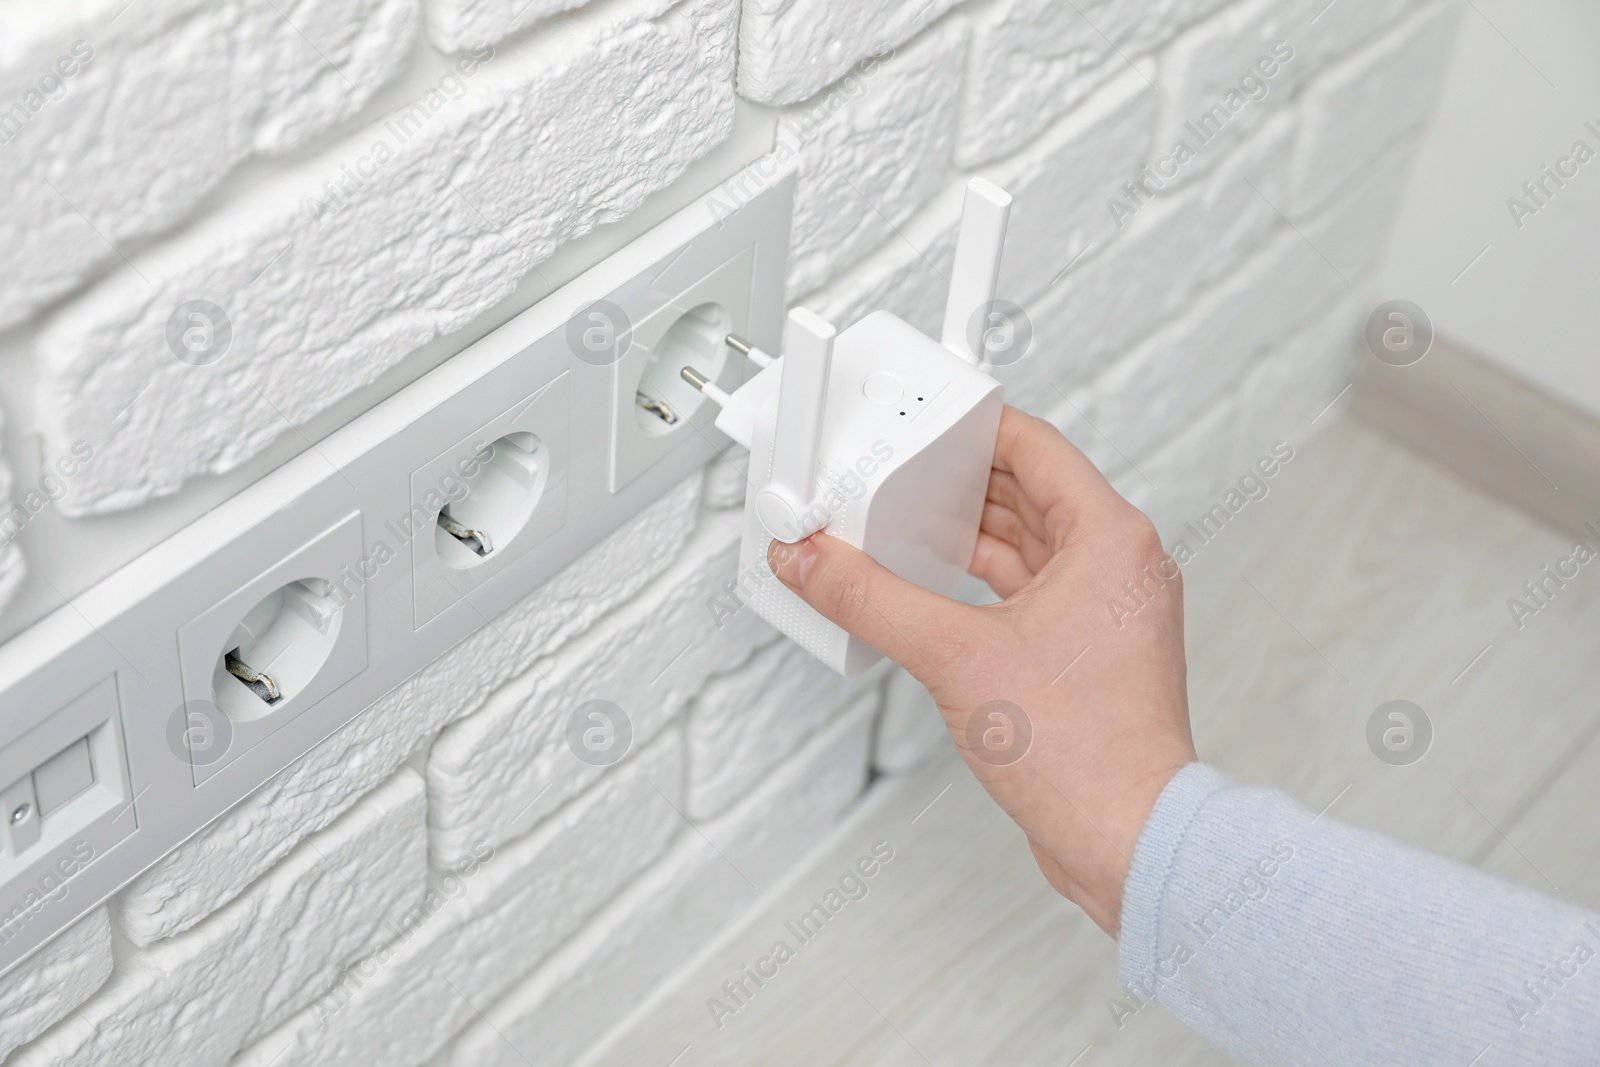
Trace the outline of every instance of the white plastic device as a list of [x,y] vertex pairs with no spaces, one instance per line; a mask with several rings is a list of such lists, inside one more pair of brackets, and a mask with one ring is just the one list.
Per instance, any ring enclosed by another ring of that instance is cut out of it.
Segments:
[[992,304],[1012,198],[992,183],[977,178],[968,185],[941,341],[935,341],[886,310],[873,313],[841,333],[804,307],[790,311],[786,352],[776,359],[732,336],[728,343],[763,369],[730,395],[690,366],[681,375],[722,407],[715,425],[751,453],[748,494],[737,591],[769,622],[841,674],[858,675],[881,658],[876,651],[825,619],[773,576],[766,558],[771,540],[792,544],[820,530],[862,549],[894,573],[929,590],[950,595],[961,582],[975,550],[1003,403],[1001,385],[985,370],[981,333]]

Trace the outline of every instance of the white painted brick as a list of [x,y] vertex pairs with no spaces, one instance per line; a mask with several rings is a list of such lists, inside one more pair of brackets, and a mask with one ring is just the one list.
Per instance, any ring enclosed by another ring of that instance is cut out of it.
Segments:
[[1056,408],[1073,387],[1097,374],[1138,340],[1188,304],[1201,285],[1229,273],[1281,223],[1272,203],[1285,198],[1286,158],[1293,129],[1287,114],[1267,124],[1203,181],[1175,191],[1162,190],[1140,208],[1106,249],[1078,264],[1029,306],[1035,329],[1034,349],[1018,363],[998,370],[1010,403],[1041,413]]
[[941,330],[964,193],[964,182],[955,182],[901,228],[899,234],[823,288],[799,301],[842,330],[881,308],[890,310],[912,325],[937,338]]
[[789,110],[780,121],[779,144],[789,144],[799,161],[790,261],[790,293],[799,295],[823,284],[839,270],[895,235],[896,229],[945,186],[948,177],[967,27],[964,19],[950,19],[885,60],[865,62],[819,97]]
[[756,891],[703,837],[692,833],[682,835],[671,853],[611,903],[543,965],[485,1012],[485,1020],[470,1024],[442,1060],[441,1067],[565,1067],[630,1012],[658,984],[727,930],[756,897]]
[[1118,234],[1115,223],[1105,206],[1106,198],[1126,180],[1137,174],[1146,156],[1155,115],[1155,94],[1138,72],[1130,70],[1109,82],[1048,132],[1032,149],[1016,160],[984,174],[1015,197],[998,294],[1024,306],[1087,249],[1104,246]]
[[1459,6],[1437,2],[1422,10],[1376,43],[1334,67],[1306,89],[1302,106],[1304,129],[1294,165],[1294,211],[1302,213],[1322,202],[1344,183],[1385,163],[1391,146],[1404,141],[1415,142],[1432,106],[1455,29]]
[[790,641],[779,641],[759,651],[737,671],[711,681],[699,694],[685,720],[689,758],[689,781],[685,812],[698,822],[715,816],[752,788],[805,739],[833,717],[861,688],[861,684],[838,674]]
[[[1257,128],[1277,110],[1289,102],[1312,71],[1314,57],[1306,42],[1311,35],[1312,0],[1248,0],[1228,6],[1189,30],[1162,53],[1159,67],[1163,98],[1161,119],[1153,142],[1152,163],[1171,156],[1181,142],[1194,156],[1179,167],[1175,181],[1184,182],[1210,169],[1249,132]],[[1243,78],[1253,77],[1263,87],[1252,91],[1239,84]]]
[[0,412],[0,613],[2,613],[26,574],[26,566],[20,545],[15,538],[20,527],[17,518],[10,517],[12,508],[18,503],[13,497],[12,487],[13,476],[4,453],[4,417]]
[[1118,488],[1153,521],[1165,545],[1173,552],[1181,539],[1192,549],[1199,549],[1199,543],[1185,526],[1219,502],[1225,491],[1223,487],[1246,472],[1236,468],[1235,427],[1240,411],[1238,396],[1229,393],[1213,404],[1210,410],[1195,418],[1163,448],[1140,464],[1137,472]]
[[741,609],[729,588],[737,571],[741,513],[709,513],[675,563],[640,595],[591,630],[495,693],[481,711],[449,726],[431,748],[427,769],[430,797],[430,837],[434,864],[444,867],[461,861],[476,842],[501,842],[524,833],[602,775],[602,769],[578,760],[567,744],[568,718],[588,700],[610,700],[630,718],[633,746],[646,743],[702,689],[708,677],[742,663],[758,645],[771,640],[774,632],[749,609]]
[[[58,454],[80,436],[100,453],[71,498],[74,513],[113,511],[174,491],[191,475],[231,470],[285,431],[375,378],[421,344],[458,328],[511,292],[521,277],[560,245],[627,214],[725,137],[731,127],[733,0],[688,0],[669,11],[667,0],[634,0],[583,11],[479,64],[459,100],[425,98],[404,114],[417,116],[402,144],[394,120],[366,129],[141,258],[140,273],[121,270],[57,315],[40,336],[38,406],[49,452]],[[218,364],[198,368],[180,361],[166,348],[165,329],[175,307],[201,293],[224,308],[232,324],[232,345]],[[347,166],[375,172],[346,198],[326,193]],[[378,144],[393,157],[380,166]]]
[[0,187],[7,190],[7,210],[0,218],[0,328],[10,325],[75,285],[100,263],[120,261],[115,245],[166,229],[184,218],[239,164],[256,155],[287,151],[360,107],[399,67],[415,36],[416,10],[409,0],[304,0],[285,11],[271,0],[163,0],[127,5],[118,0],[92,0],[79,4],[8,5],[0,13],[0,137]]
[[1220,6],[1226,0],[1081,0],[1075,4],[1054,0],[1004,0],[974,16],[973,41],[956,159],[963,166],[976,166],[1023,149],[1036,136],[1101,83],[1127,67],[1132,58],[1166,41],[1186,24]]
[[1308,19],[1315,19],[1297,36],[1296,47],[1303,40],[1308,69],[1315,71],[1374,38],[1407,12],[1420,6],[1420,0],[1342,0],[1329,4],[1327,0],[1304,0],[1308,5]]
[[705,470],[704,506],[713,510],[723,510],[743,507],[747,492],[749,451],[735,444],[729,446],[721,455],[708,463]]
[[100,907],[88,914],[15,969],[0,978],[0,1003],[5,1006],[0,1019],[0,1060],[81,1005],[108,979],[112,969],[111,927],[106,908]]
[[1253,368],[1240,388],[1239,418],[1235,422],[1235,466],[1241,471],[1281,439],[1297,447],[1336,420],[1338,411],[1328,411],[1328,406],[1341,396],[1354,377],[1362,351],[1360,335],[1371,308],[1371,298],[1359,290],[1308,324],[1302,331],[1273,349]]
[[140,876],[121,893],[121,925],[128,938],[140,945],[180,932],[234,897],[306,835],[321,829],[397,768],[421,744],[445,724],[476,709],[496,687],[636,593],[677,556],[694,527],[701,478],[689,478],[523,600],[424,669]]
[[1300,324],[1349,290],[1346,282],[1300,234],[1290,231],[1283,234],[1234,276],[1205,294],[1192,309],[1109,369],[1094,385],[1092,407],[1084,414],[1120,453],[1136,463],[1217,403],[1224,392],[1235,385],[1252,361],[1268,347],[1293,334]]
[[463,1033],[444,1063],[451,1067],[554,1067],[575,1062],[581,1052],[636,1007],[652,989],[729,929],[771,881],[797,869],[798,861],[824,840],[859,797],[866,781],[873,702],[863,699],[805,745],[763,785],[719,819],[680,839],[673,853],[615,900],[583,931]]
[[495,43],[550,16],[581,6],[589,0],[423,0],[429,36],[439,49],[448,53],[461,53],[484,43]]
[[699,830],[744,877],[758,889],[768,889],[794,871],[807,852],[817,845],[859,798],[868,781],[873,729],[882,698],[875,690],[861,696],[826,727],[804,744],[791,760],[777,767],[755,794],[722,817],[699,826]]
[[195,929],[125,960],[104,988],[66,1021],[17,1054],[17,1065],[100,1065],[120,1067],[130,1063],[182,1064],[195,1067],[226,1064],[242,1045],[307,1005],[349,964],[382,938],[387,925],[422,898],[426,885],[423,782],[407,768],[365,798],[337,823],[308,841],[241,896]]
[[852,66],[867,57],[888,55],[955,6],[960,0],[851,0],[744,0],[740,31],[738,90],[742,96],[768,105],[796,104],[845,76]]
[[459,876],[464,890],[427,922],[350,971],[333,990],[241,1056],[237,1067],[362,1064],[366,1067],[405,1067],[426,1060],[449,1038],[580,927],[591,914],[668,850],[675,836],[686,829],[681,815],[682,737],[671,731],[645,750],[609,769],[597,786],[529,836],[498,848],[477,844],[472,875]]
[[898,669],[891,673],[886,683],[884,705],[877,724],[874,745],[874,765],[882,773],[893,775],[907,773],[952,747],[951,738],[935,702],[926,689],[904,670]]
[[1299,228],[1324,256],[1342,273],[1353,281],[1370,275],[1382,261],[1406,185],[1406,177],[1411,161],[1411,153],[1396,146],[1391,155],[1338,190],[1331,202],[1326,202],[1309,218],[1298,221]]
[[1084,384],[1067,390],[1059,395],[1057,404],[1038,410],[1036,414],[1056,427],[1093,462],[1096,467],[1116,486],[1124,475],[1137,476],[1127,456],[1122,453],[1090,422],[1088,413],[1093,411],[1095,393],[1092,384]]

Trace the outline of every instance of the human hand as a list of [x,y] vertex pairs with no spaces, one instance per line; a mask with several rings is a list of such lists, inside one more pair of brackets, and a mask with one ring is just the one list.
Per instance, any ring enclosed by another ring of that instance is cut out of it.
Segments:
[[1149,520],[1118,495],[1084,455],[1049,424],[1007,406],[1003,413],[978,543],[969,570],[1005,599],[980,608],[951,600],[906,582],[845,542],[820,534],[794,545],[772,544],[768,559],[779,578],[822,614],[907,669],[934,697],[957,746],[978,780],[1026,834],[1046,880],[1115,938],[1118,932],[1123,889],[1137,837],[1162,790],[1176,772],[1195,759],[1187,707],[1181,577]]

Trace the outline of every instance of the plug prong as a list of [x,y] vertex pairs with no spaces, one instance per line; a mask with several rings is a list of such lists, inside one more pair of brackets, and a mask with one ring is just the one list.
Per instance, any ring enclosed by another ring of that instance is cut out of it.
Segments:
[[728,394],[712,383],[709,378],[692,366],[684,366],[680,371],[680,376],[691,386],[722,407],[726,407],[730,398]]
[[739,335],[730,333],[725,340],[727,345],[763,369],[769,367],[775,362],[775,358],[756,347],[750,342]]

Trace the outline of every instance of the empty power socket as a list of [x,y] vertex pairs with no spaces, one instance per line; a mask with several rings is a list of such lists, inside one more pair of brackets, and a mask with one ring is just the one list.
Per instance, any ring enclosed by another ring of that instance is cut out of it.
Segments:
[[[629,335],[664,337],[687,310],[696,286],[730,262],[747,300],[726,296],[730,314],[749,317],[744,336],[769,351],[781,344],[794,178],[782,175],[752,182],[742,175],[693,204],[185,528],[0,648],[0,792],[87,736],[93,751],[119,737],[126,771],[102,777],[117,758],[93,756],[95,785],[44,818],[39,846],[28,846],[23,864],[0,863],[0,973],[10,967],[256,788],[363,713],[387,714],[379,700],[476,630],[515,644],[519,661],[541,653],[543,625],[506,626],[499,618],[557,572],[704,466],[726,442],[711,429],[650,441],[626,483],[612,483],[619,367],[574,350],[568,326],[602,300],[622,305],[640,328]],[[5,909],[36,895],[45,862],[67,864],[50,835],[109,799],[80,837],[93,859],[71,868],[71,893],[56,893],[8,928]],[[468,488],[409,528],[406,519],[436,473],[443,486],[446,468]],[[61,718],[81,698],[90,702],[110,731]],[[439,525],[437,515],[490,538],[485,554]],[[508,450],[462,472],[454,466],[485,442]],[[650,348],[631,346],[621,353],[642,379]],[[634,432],[643,433],[631,406],[624,411]]]
[[[190,732],[185,739],[195,784],[203,782],[362,671],[367,664],[366,601],[364,584],[353,579],[351,569],[362,557],[360,514],[353,514],[296,549],[178,630],[179,656]],[[208,728],[215,732],[207,738],[199,732]]]
[[411,508],[404,520],[412,549],[416,625],[421,626],[550,536],[566,522],[570,388],[566,372],[417,469],[411,475]]

